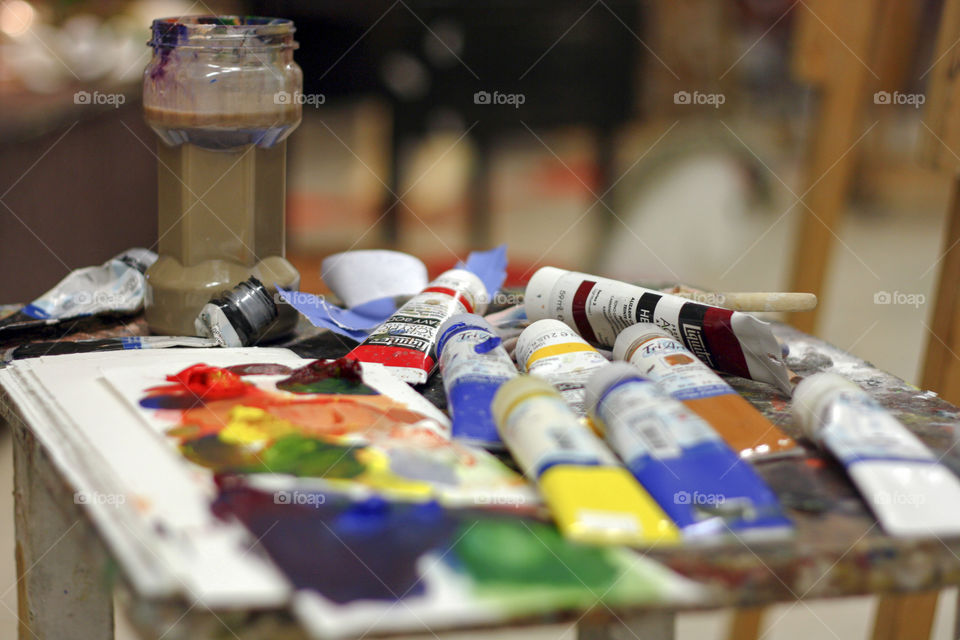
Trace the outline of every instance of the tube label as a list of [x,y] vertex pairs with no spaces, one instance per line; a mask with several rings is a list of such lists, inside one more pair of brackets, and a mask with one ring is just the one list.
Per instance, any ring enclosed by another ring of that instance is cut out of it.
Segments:
[[651,322],[669,333],[711,368],[747,378],[768,382],[789,393],[792,389],[777,343],[768,324],[746,314],[690,301],[683,298],[618,281],[575,272],[566,272],[558,277],[547,297],[543,310],[528,305],[528,316],[537,320],[541,313],[575,326],[579,334],[591,344],[612,347],[617,335],[628,326],[641,322]]
[[441,275],[419,294],[405,304],[347,356],[365,362],[383,363],[404,381],[413,384],[425,383],[435,363],[430,353],[436,340],[439,327],[447,318],[456,313],[471,313],[484,310],[486,293],[482,283],[473,273],[462,270],[451,270]]
[[721,395],[737,393],[726,382],[694,356],[677,340],[665,337],[652,337],[644,341],[627,354],[627,361],[636,366],[647,376],[656,381],[660,388],[678,400],[702,399]]
[[588,344],[568,327],[556,322],[545,321],[541,324],[535,323],[526,329],[518,341],[515,354],[518,363],[525,372],[545,379],[552,383],[578,415],[586,415],[583,403],[584,387],[586,382],[598,367],[608,364],[606,358]]
[[823,410],[820,419],[822,427],[819,436],[825,446],[846,466],[860,461],[873,460],[898,460],[936,463],[937,459],[924,444],[871,398],[862,392],[839,391]]
[[591,432],[576,421],[564,401],[560,397],[538,396],[520,402],[509,414],[501,427],[501,436],[527,477],[537,478],[550,467],[557,465],[618,466],[617,460],[606,446]]
[[613,385],[602,395],[595,410],[606,426],[606,436],[612,447],[629,465],[641,457],[649,457],[661,460],[677,458],[683,455],[684,450],[708,442],[722,442],[717,433],[697,415],[689,411],[680,403],[666,402],[652,381],[636,379],[627,379]]
[[459,383],[472,381],[493,382],[502,382],[517,375],[517,370],[510,357],[502,347],[495,348],[484,353],[477,353],[476,346],[494,337],[488,330],[478,328],[462,330],[447,338],[438,361],[445,385],[452,386]]

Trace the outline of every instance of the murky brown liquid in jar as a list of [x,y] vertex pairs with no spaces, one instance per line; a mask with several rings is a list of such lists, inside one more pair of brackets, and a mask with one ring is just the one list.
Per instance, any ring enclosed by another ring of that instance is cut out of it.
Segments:
[[[161,138],[158,145],[159,260],[147,270],[148,292],[146,319],[152,331],[170,335],[195,335],[194,322],[204,304],[219,293],[255,275],[274,294],[275,285],[291,289],[299,286],[299,274],[285,258],[284,218],[286,141],[274,142],[300,121],[299,107],[279,105],[274,112],[227,115],[190,113],[145,107],[145,118]],[[280,304],[280,315],[267,333],[267,338],[289,332],[297,322],[297,313],[289,305]]]

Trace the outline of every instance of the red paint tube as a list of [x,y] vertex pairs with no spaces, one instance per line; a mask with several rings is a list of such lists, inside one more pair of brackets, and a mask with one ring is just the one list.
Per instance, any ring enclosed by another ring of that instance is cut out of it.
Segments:
[[651,322],[669,333],[708,366],[719,371],[771,384],[788,394],[793,391],[780,349],[769,324],[744,313],[698,303],[676,296],[614,280],[545,266],[537,271],[528,283],[525,295],[525,306],[528,318],[533,321],[548,317],[561,320],[574,329],[590,344],[611,348],[621,330],[640,322]]
[[383,363],[399,379],[411,384],[421,384],[426,382],[435,365],[435,360],[431,355],[437,339],[440,325],[452,315],[463,313],[474,313],[481,314],[485,311],[488,297],[483,282],[472,272],[461,269],[453,269],[442,274],[405,304],[348,355],[363,362]]

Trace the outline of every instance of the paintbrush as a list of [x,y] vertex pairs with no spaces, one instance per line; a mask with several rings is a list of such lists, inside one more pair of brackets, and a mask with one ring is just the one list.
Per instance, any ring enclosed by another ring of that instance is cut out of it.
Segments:
[[816,294],[795,292],[705,292],[680,285],[666,290],[666,292],[675,295],[700,303],[724,308],[736,311],[751,312],[800,312],[814,310],[818,304]]

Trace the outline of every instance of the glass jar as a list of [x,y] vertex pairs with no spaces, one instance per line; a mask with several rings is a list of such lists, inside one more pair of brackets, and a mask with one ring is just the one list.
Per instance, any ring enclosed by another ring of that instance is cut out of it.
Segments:
[[[158,135],[158,203],[159,259],[147,270],[146,321],[153,332],[170,335],[196,335],[195,321],[202,307],[213,297],[254,275],[274,294],[277,287],[299,288],[299,274],[285,258],[284,218],[286,138],[301,122],[302,72],[293,59],[295,25],[290,20],[258,17],[218,16],[195,16],[154,20],[152,30],[153,57],[143,73],[143,101],[146,121]],[[297,322],[297,312],[287,304],[278,304],[280,313],[264,337],[275,337],[291,330]]]

